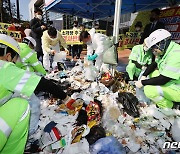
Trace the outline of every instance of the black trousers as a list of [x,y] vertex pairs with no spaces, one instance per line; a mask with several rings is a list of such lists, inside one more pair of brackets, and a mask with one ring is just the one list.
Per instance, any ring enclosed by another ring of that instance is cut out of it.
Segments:
[[79,57],[80,59],[80,55],[82,51],[82,45],[73,45],[72,48],[72,57],[73,59],[76,55],[78,59]]

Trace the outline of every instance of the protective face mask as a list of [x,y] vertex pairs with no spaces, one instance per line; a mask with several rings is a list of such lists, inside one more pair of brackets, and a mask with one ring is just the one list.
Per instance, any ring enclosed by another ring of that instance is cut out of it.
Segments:
[[58,38],[57,37],[55,38],[49,38],[53,41],[54,41]]
[[140,27],[136,27],[136,31],[140,31],[141,28]]
[[92,43],[93,42],[90,41],[86,42],[86,45],[91,45]]
[[145,52],[148,51],[148,47],[144,45],[143,48],[143,49]]
[[37,18],[41,20],[42,20],[42,15],[37,15]]
[[153,51],[153,54],[156,56],[160,55],[155,51]]
[[156,20],[154,19],[156,18],[150,17],[150,22],[154,22]]
[[16,23],[15,24],[14,23],[15,27],[21,27],[21,25]]

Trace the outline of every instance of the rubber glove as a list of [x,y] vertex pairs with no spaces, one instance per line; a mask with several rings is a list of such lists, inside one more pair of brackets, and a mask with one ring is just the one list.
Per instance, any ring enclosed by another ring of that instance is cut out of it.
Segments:
[[94,61],[92,60],[94,60],[99,56],[96,54],[92,55],[88,55],[88,60]]
[[136,87],[140,89],[141,87],[142,89],[143,85],[140,79],[139,81],[135,81],[135,83]]
[[146,80],[148,78],[145,76],[143,76],[139,79],[142,80]]

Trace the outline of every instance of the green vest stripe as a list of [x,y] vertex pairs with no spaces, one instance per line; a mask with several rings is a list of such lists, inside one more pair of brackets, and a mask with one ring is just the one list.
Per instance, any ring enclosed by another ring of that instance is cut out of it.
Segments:
[[24,74],[16,86],[14,90],[18,92],[21,92],[23,88],[27,82],[31,75],[31,74],[27,72],[25,73]]
[[5,120],[3,120],[0,116],[0,130],[4,133],[7,138],[8,138],[12,131],[12,130],[8,124],[7,124]]

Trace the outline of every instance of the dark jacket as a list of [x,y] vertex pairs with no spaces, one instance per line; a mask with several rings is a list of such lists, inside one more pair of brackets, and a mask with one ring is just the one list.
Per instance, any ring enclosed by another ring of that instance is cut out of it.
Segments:
[[144,29],[144,31],[141,38],[140,43],[141,44],[143,44],[145,38],[146,38],[154,31],[158,29],[164,29],[165,27],[164,23],[157,21],[156,25],[152,28],[151,29],[152,23],[146,25]]
[[30,21],[31,35],[35,40],[37,39],[41,39],[41,38],[43,34],[44,29],[43,31],[41,27],[41,26],[45,24],[39,20],[40,19],[34,18]]

